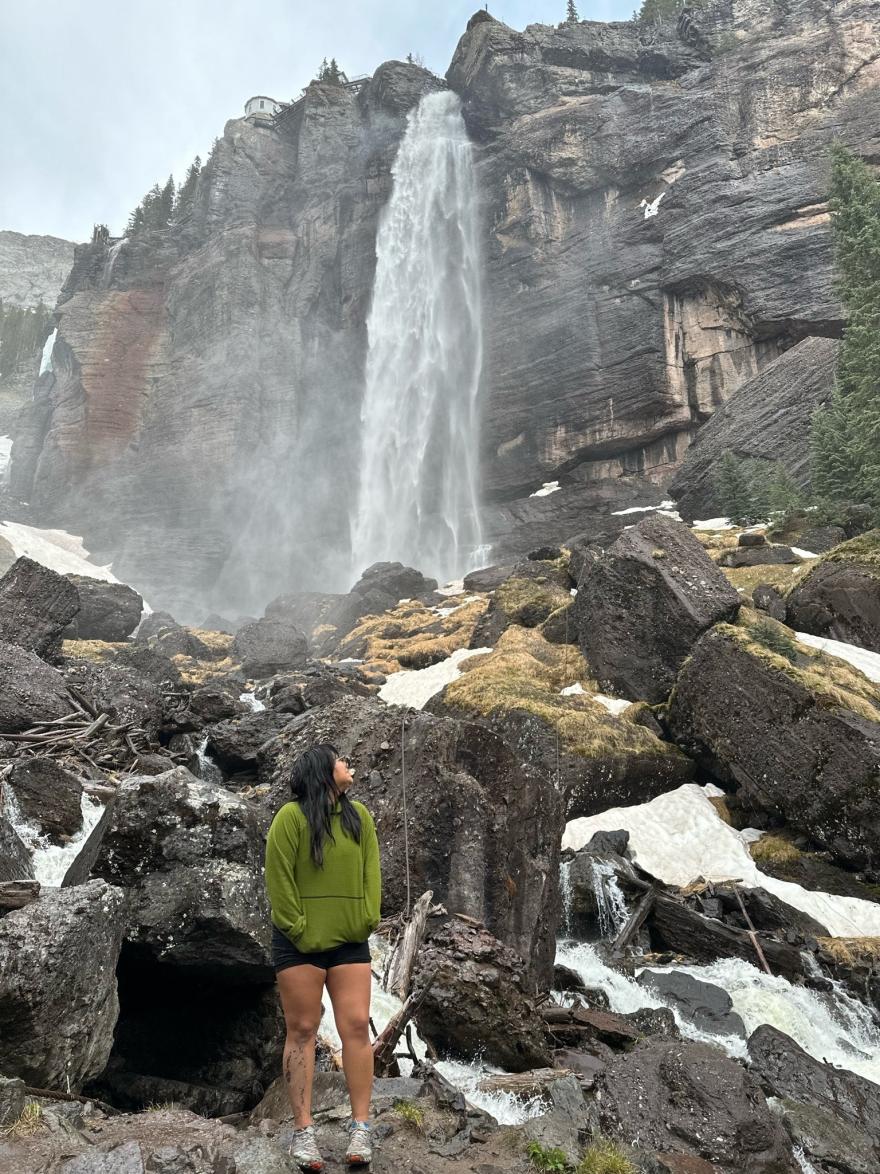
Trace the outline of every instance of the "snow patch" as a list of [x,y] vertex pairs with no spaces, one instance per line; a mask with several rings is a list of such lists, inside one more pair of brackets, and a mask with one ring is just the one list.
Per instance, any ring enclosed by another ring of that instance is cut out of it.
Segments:
[[19,523],[0,521],[0,535],[10,543],[17,557],[25,556],[61,574],[76,574],[110,582],[120,582],[111,572],[110,565],[98,566],[90,562],[81,538],[60,530],[39,529]]
[[658,214],[660,203],[667,193],[663,190],[653,201],[649,202],[645,199],[641,201],[639,207],[644,210],[644,220],[654,217]]
[[788,904],[815,918],[831,935],[841,937],[880,936],[880,905],[870,901],[807,890],[798,885],[766,875],[756,866],[741,835],[721,819],[704,791],[695,784],[686,784],[644,804],[610,809],[600,814],[568,822],[561,847],[576,851],[585,846],[596,831],[624,829],[630,832],[629,850],[641,868],[665,883],[683,887],[701,877],[707,881],[736,880],[746,888],[762,887]]
[[870,680],[880,684],[880,654],[848,643],[795,631],[796,640],[847,662],[859,670]]
[[46,340],[42,352],[39,373],[40,376],[54,371],[53,361],[52,357],[54,346],[58,332],[56,327]]
[[634,507],[612,512],[612,516],[624,516],[637,513],[652,512],[677,513],[674,501],[669,500],[661,502],[659,505],[654,505],[639,507]]
[[621,713],[631,706],[632,702],[624,699],[616,698],[607,695],[599,694],[594,694],[593,699],[604,707],[611,713],[616,715]]
[[714,531],[731,530],[735,527],[728,517],[718,517],[716,518],[701,520],[695,520],[692,524],[691,528],[695,530],[706,531]]
[[435,593],[444,596],[455,596],[463,594],[464,590],[464,582],[462,578],[448,583],[443,587],[438,588]]
[[551,482],[544,483],[541,488],[530,495],[531,498],[547,496],[561,489],[560,483],[556,480]]
[[792,546],[791,549],[793,553],[802,559],[812,559],[820,557],[816,553]]
[[460,649],[444,660],[421,670],[405,670],[389,675],[379,692],[379,698],[388,704],[406,706],[417,709],[422,709],[429,699],[439,692],[448,684],[462,676],[459,664],[470,657],[491,652],[492,648],[479,648],[477,649]]
[[584,695],[585,691],[579,681],[560,690],[560,696],[567,696]]

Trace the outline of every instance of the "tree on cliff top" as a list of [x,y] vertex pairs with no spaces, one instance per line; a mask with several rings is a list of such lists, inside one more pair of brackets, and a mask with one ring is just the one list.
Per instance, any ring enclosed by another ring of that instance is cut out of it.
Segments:
[[578,23],[580,18],[576,7],[575,0],[568,0],[567,7],[567,14],[566,23]]
[[811,443],[814,488],[820,497],[839,502],[850,501],[870,503],[880,514],[880,183],[869,166],[839,144],[832,149],[832,174],[829,204],[838,270],[838,289],[847,317],[838,365],[836,387],[830,404],[814,415]]
[[173,213],[173,221],[178,224],[189,215],[193,207],[196,188],[202,167],[200,156],[197,155],[187,171],[185,178],[178,191]]

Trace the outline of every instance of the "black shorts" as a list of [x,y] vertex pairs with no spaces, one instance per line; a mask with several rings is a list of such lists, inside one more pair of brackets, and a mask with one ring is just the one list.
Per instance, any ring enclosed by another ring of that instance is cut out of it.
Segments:
[[273,925],[272,930],[272,961],[275,972],[297,965],[310,965],[326,970],[338,965],[357,963],[371,963],[369,942],[345,943],[327,950],[307,953],[299,951],[279,929]]

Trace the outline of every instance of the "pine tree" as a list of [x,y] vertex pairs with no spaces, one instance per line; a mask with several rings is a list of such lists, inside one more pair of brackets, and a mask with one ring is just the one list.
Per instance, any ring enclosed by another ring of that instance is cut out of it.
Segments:
[[328,75],[327,80],[333,84],[339,84],[341,80],[341,72],[336,60],[335,57],[331,59],[328,69]]
[[188,169],[184,180],[178,190],[172,218],[175,223],[179,223],[188,217],[192,210],[197,186],[202,167],[201,160],[198,154]]
[[743,461],[736,457],[732,451],[726,450],[718,464],[715,476],[715,485],[724,515],[737,525],[752,525],[757,519],[752,493],[751,479]]
[[834,388],[830,402],[815,412],[812,419],[810,446],[812,487],[816,498],[829,503],[858,502],[863,499],[861,480],[862,467],[855,436],[852,401],[842,395],[839,385]]
[[162,190],[156,209],[156,228],[166,228],[170,224],[175,204],[176,192],[173,176],[170,174]]
[[579,23],[579,17],[575,2],[575,0],[568,0],[567,7],[567,18],[566,23]]

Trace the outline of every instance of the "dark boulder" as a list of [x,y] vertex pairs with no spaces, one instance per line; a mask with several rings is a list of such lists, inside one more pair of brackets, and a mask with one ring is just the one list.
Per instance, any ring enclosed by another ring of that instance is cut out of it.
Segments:
[[397,562],[379,562],[366,569],[351,590],[353,594],[367,595],[377,592],[391,598],[394,604],[405,598],[415,598],[436,590],[438,585],[436,580],[425,577],[420,571]]
[[719,565],[730,568],[752,567],[766,565],[780,565],[797,564],[801,561],[787,545],[765,544],[740,547],[735,550],[723,553],[719,561]]
[[222,770],[230,774],[256,769],[258,752],[265,743],[276,736],[290,720],[290,714],[273,708],[258,712],[247,713],[216,724],[210,727],[206,749]]
[[786,601],[775,586],[760,583],[752,592],[752,599],[756,608],[766,613],[778,622],[784,623],[786,618]]
[[63,842],[64,838],[72,836],[82,825],[82,785],[80,779],[50,758],[32,758],[15,763],[3,785],[9,787],[23,816],[28,823],[35,824],[55,844]]
[[62,674],[48,665],[34,653],[15,644],[0,642],[0,734],[21,732],[31,727],[35,722],[60,718],[73,711]]
[[116,968],[124,927],[124,894],[102,881],[96,880],[76,888],[43,890],[38,900],[0,919],[0,1070],[41,1088],[76,1089],[103,1070],[110,1053],[118,1011]]
[[150,613],[143,618],[135,636],[136,641],[169,658],[179,654],[199,660],[213,660],[216,654],[193,631],[177,622],[170,613],[162,611]]
[[489,1063],[516,1072],[551,1066],[552,1057],[543,1020],[527,996],[523,981],[523,959],[484,929],[452,916],[440,926],[432,924],[419,954],[416,986],[422,976],[434,975],[429,991],[416,1016],[420,1034],[443,1055],[469,1060],[480,1055]]
[[786,629],[770,620],[721,626],[702,636],[681,672],[668,708],[667,720],[674,740],[723,781],[736,783],[750,804],[784,819],[852,867],[876,872],[880,862],[880,813],[874,800],[880,757],[880,689],[846,664],[795,643]]
[[798,535],[797,544],[800,549],[817,554],[824,554],[846,540],[847,532],[842,526],[832,525],[812,527]]
[[702,1044],[654,1037],[643,1041],[626,1053],[610,1053],[599,1083],[601,1091],[596,1103],[601,1129],[610,1136],[639,1139],[640,1147],[663,1151],[674,1150],[713,1161],[727,1171],[754,1174],[793,1174],[797,1171],[786,1132],[765,1101],[758,1079],[718,1049]]
[[595,832],[586,846],[586,851],[594,855],[612,855],[625,856],[627,851],[630,835],[627,830],[620,829],[610,831],[602,830]]
[[18,645],[45,659],[55,660],[60,654],[64,630],[79,610],[80,604],[76,588],[66,577],[22,555],[0,580],[0,641]]
[[554,564],[538,561],[528,561],[514,567],[512,574],[495,589],[486,612],[478,620],[470,641],[470,648],[494,647],[505,630],[514,624],[529,628],[538,628],[555,615],[562,619],[562,636],[556,642],[565,642],[565,628],[570,627],[569,641],[576,631],[574,623],[567,622],[571,601],[568,573]]
[[220,787],[196,779],[183,767],[155,776],[131,776],[118,787],[112,823],[104,838],[93,873],[129,892],[130,922],[127,938],[164,962],[197,968],[203,973],[223,973],[231,981],[270,981],[268,952],[269,918],[262,877],[263,825],[256,810],[245,800]]
[[660,702],[670,693],[676,673],[703,631],[718,621],[733,618],[741,603],[738,595],[687,527],[660,514],[637,523],[618,538],[612,547],[586,569],[575,602],[581,650],[598,679],[627,698]]
[[65,676],[68,682],[78,688],[99,712],[108,712],[114,720],[143,730],[150,742],[157,742],[166,718],[166,706],[161,687],[121,661],[95,663],[90,660],[71,658],[65,661]]
[[240,660],[243,673],[249,677],[266,677],[304,664],[308,653],[308,641],[304,633],[291,623],[276,619],[263,619],[242,627],[236,635],[231,646],[230,654],[234,660]]
[[737,544],[739,548],[753,548],[765,546],[767,542],[766,535],[760,531],[745,531],[738,535]]
[[[550,983],[559,915],[558,860],[565,815],[563,801],[548,774],[524,769],[521,755],[483,725],[389,707],[378,701],[349,697],[299,716],[259,753],[261,779],[273,783],[269,801],[272,813],[289,799],[288,779],[291,763],[305,748],[327,740],[350,758],[357,781],[352,795],[366,803],[376,821],[382,858],[384,915],[393,915],[406,909],[407,850],[412,893],[417,895],[430,888],[451,912],[463,913],[486,925],[489,931],[523,957],[523,970],[534,983]],[[496,802],[500,779],[504,780],[504,803]],[[404,787],[406,791],[408,830],[403,821]]]
[[78,575],[70,574],[66,576],[76,588],[80,602],[80,610],[64,633],[65,638],[113,642],[124,641],[133,633],[140,621],[143,608],[143,598],[126,584],[94,579]]
[[469,573],[464,577],[463,585],[466,592],[488,592],[493,590],[510,577],[513,572],[513,565],[497,565],[483,568]]
[[728,993],[721,987],[699,980],[688,974],[680,971],[662,971],[644,970],[636,980],[638,984],[656,993],[668,1004],[674,1005],[683,1017],[691,1022],[700,1030],[714,1034],[745,1036],[746,1032],[741,1016],[732,1011],[732,1001]]
[[284,622],[292,625],[307,635],[310,646],[320,642],[321,630],[332,621],[330,617],[343,601],[347,599],[347,595],[316,592],[295,592],[278,596],[267,605],[265,611],[265,618]]
[[241,688],[228,683],[215,681],[194,689],[189,698],[189,708],[199,719],[207,723],[213,723],[232,718],[247,711],[244,703],[240,701]]
[[837,548],[813,567],[810,571],[790,592],[787,599],[787,623],[794,629],[852,644],[875,651],[880,651],[880,530],[874,530]]
[[[7,818],[0,813],[0,882],[33,879],[34,873],[30,851]],[[7,785],[4,780],[0,787]]]
[[320,602],[304,605],[322,608],[319,615],[320,623],[314,631],[313,646],[316,653],[323,656],[331,654],[345,637],[355,628],[360,620],[369,615],[380,615],[395,608],[401,599],[415,599],[431,595],[437,587],[436,580],[426,578],[421,572],[397,562],[389,563],[376,563],[367,569],[346,595],[335,597],[332,603],[324,609]]

